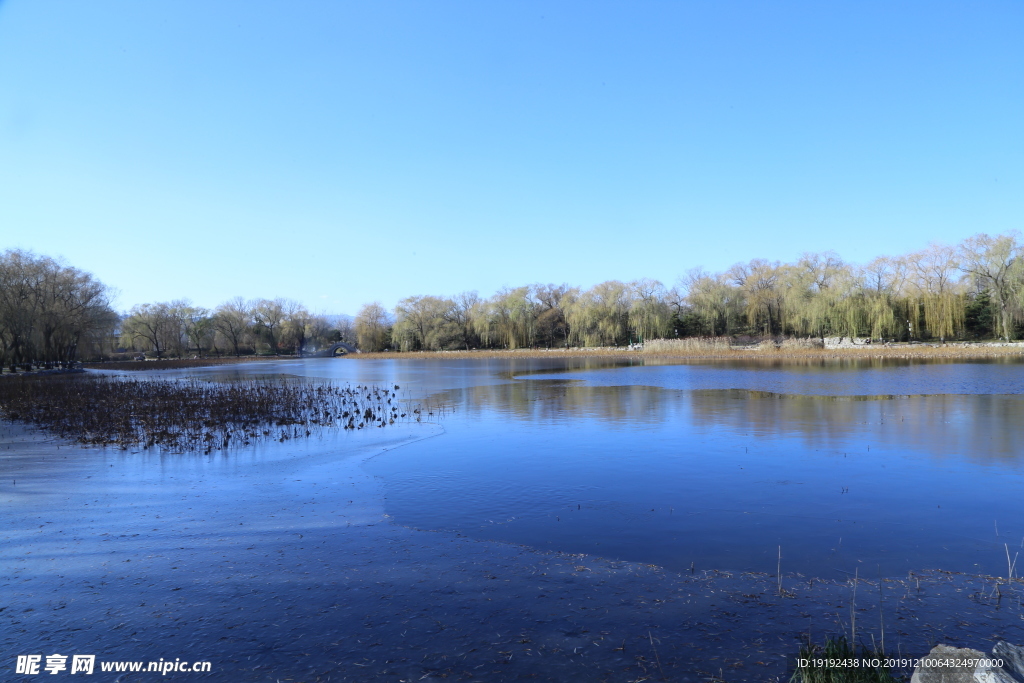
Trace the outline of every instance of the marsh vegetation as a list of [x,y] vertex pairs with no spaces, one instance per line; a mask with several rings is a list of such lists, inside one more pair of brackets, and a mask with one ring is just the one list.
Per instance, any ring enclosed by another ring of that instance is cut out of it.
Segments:
[[223,383],[196,380],[146,380],[84,376],[13,377],[0,382],[0,415],[7,419],[29,423],[78,443],[142,449],[159,448],[177,452],[208,452],[269,440],[281,442],[307,437],[327,427],[351,430],[386,427],[402,420],[419,420],[421,408],[404,405],[398,394],[399,386],[342,386],[326,383],[251,380]]

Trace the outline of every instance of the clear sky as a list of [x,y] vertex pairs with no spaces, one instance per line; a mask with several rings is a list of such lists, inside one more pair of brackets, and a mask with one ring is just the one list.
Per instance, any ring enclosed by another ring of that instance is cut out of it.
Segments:
[[23,248],[63,258],[121,291],[116,306],[184,298],[211,307],[231,297],[289,297],[327,313],[352,313],[372,299],[391,307],[403,296],[476,290],[487,297],[502,286],[549,282],[588,286],[607,279],[657,278],[669,285],[693,265],[718,270],[755,257],[790,260],[805,251],[835,250],[855,263],[984,232],[1024,228],[1024,4],[1018,0],[983,2],[710,2],[470,2],[304,2],[0,0],[0,249]]

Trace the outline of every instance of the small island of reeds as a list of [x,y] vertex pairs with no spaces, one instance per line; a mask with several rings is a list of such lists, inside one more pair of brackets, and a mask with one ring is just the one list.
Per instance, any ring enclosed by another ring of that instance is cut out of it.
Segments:
[[397,392],[400,387],[342,386],[326,383],[294,383],[281,380],[253,380],[225,383],[190,380],[140,380],[75,374],[10,377],[0,381],[0,416],[6,419],[28,423],[78,443],[142,449],[158,448],[175,452],[208,452],[270,440],[281,441],[307,437],[320,430],[382,428],[404,420],[420,420],[420,408],[403,406]]

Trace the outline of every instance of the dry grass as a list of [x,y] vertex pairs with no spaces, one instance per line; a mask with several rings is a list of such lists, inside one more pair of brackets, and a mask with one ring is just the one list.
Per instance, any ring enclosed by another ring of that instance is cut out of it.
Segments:
[[679,339],[657,339],[648,341],[644,344],[643,353],[647,355],[653,354],[682,355],[729,354],[732,350],[732,339],[728,337],[695,337]]
[[1024,358],[1024,346],[1008,346],[978,343],[922,344],[873,344],[854,347],[824,348],[818,341],[796,339],[779,342],[767,341],[744,346],[726,345],[721,337],[711,340],[658,340],[646,343],[642,356],[652,358],[705,358],[802,360],[806,359],[825,360],[890,359],[936,359],[963,360],[1002,357]]
[[778,343],[770,341],[747,345],[732,345],[727,337],[648,341],[642,351],[620,347],[414,352],[395,352],[350,354],[345,358],[360,359],[444,359],[573,358],[623,358],[676,360],[697,359],[758,359],[778,361],[887,359],[960,360],[995,358],[1024,358],[1024,346],[1003,346],[981,343],[919,344],[878,344],[840,348],[824,348],[813,340],[788,340]]
[[583,348],[574,347],[570,348],[534,349],[519,349],[511,350],[495,349],[444,351],[387,352],[348,354],[342,357],[349,359],[399,359],[406,360],[429,359],[443,359],[447,360],[471,358],[476,359],[541,358],[588,358],[611,357],[617,358],[640,357],[641,352],[623,347],[605,347]]
[[[642,351],[625,347],[610,347],[531,349],[496,349],[420,352],[388,352],[349,354],[343,358],[362,360],[382,359],[427,360],[528,358],[532,359],[593,358],[680,359],[850,360],[865,359],[936,359],[963,360],[1005,357],[1024,357],[1024,346],[1000,346],[982,343],[918,344],[878,344],[839,348],[823,348],[818,340],[790,339],[779,342],[769,340],[748,344],[736,344],[728,337],[653,340],[646,342]],[[84,364],[88,368],[119,370],[155,370],[188,368],[256,361],[296,359],[291,356],[250,356],[238,358],[179,359],[152,361],[125,361]]]

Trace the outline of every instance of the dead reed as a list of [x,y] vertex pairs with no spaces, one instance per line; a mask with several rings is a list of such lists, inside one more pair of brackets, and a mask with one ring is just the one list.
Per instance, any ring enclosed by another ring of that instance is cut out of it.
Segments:
[[684,354],[731,354],[733,341],[730,337],[692,337],[694,338],[670,339],[656,339],[645,342],[643,349],[644,354],[665,354],[669,355]]
[[854,347],[824,348],[819,345],[789,340],[780,343],[732,344],[729,337],[652,340],[645,343],[642,350],[628,347],[574,347],[570,348],[415,352],[389,352],[350,354],[344,358],[356,360],[391,359],[422,360],[550,358],[604,358],[650,360],[706,360],[825,361],[852,361],[881,359],[904,360],[943,360],[956,361],[995,358],[1024,358],[1024,346],[1005,346],[981,343],[863,345]]
[[421,408],[401,405],[396,386],[392,388],[255,380],[227,383],[215,383],[196,380],[144,380],[73,375],[10,378],[0,382],[0,413],[4,418],[33,424],[57,435],[83,444],[112,445],[125,449],[158,447],[176,452],[209,452],[261,441],[282,441],[306,437],[324,428],[358,429],[388,426],[400,421],[420,420]]
[[826,348],[812,340],[787,340],[777,343],[771,341],[745,345],[731,344],[728,336],[719,338],[654,340],[645,343],[642,353],[643,357],[665,358],[764,359],[792,360],[811,359],[834,360],[875,359],[936,359],[963,360],[1002,357],[1024,357],[1024,346],[1014,346],[980,343],[920,344],[866,344],[854,347]]
[[342,358],[356,360],[393,359],[415,360],[422,359],[434,360],[479,359],[537,358],[591,358],[612,357],[617,358],[640,357],[640,352],[624,347],[579,347],[540,349],[531,348],[513,349],[484,349],[441,351],[421,351],[399,352],[395,351],[375,352],[366,352],[358,354],[347,354]]

